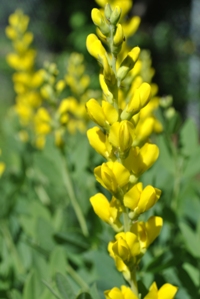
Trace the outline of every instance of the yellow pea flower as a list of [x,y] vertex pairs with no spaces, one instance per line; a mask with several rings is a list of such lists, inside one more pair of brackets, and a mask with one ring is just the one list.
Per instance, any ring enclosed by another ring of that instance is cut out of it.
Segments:
[[[161,217],[155,216],[153,216],[149,218],[147,222],[139,221],[133,223],[130,229],[130,231],[136,235],[139,241],[140,247],[140,251],[141,255],[144,255],[147,249],[150,245],[158,236],[159,235],[163,225],[163,220]],[[140,258],[139,256],[139,260],[138,258],[137,263],[139,262]]]
[[89,34],[86,41],[86,45],[87,49],[90,54],[91,55],[99,61],[99,60],[101,61],[103,56],[104,58],[106,54],[106,51],[101,42],[95,34]]
[[120,215],[122,212],[122,207],[119,201],[114,197],[111,198],[113,199],[109,202],[107,198],[102,194],[100,193],[98,193],[89,199],[95,212],[98,216],[101,219],[112,226],[115,230],[119,231],[122,227],[122,225],[119,219]]
[[150,85],[147,83],[142,83],[139,88],[135,90],[134,94],[131,100],[125,108],[121,115],[121,118],[124,119],[129,119],[134,115],[138,113],[142,108],[146,106],[150,98],[149,99],[151,89]]
[[109,3],[113,9],[117,6],[119,6],[122,10],[121,18],[123,18],[125,16],[132,6],[132,0],[128,0],[124,1],[120,0],[95,0],[98,5],[102,7],[105,7],[106,4]]
[[155,118],[153,117],[148,117],[142,121],[137,125],[136,134],[137,136],[136,141],[136,145],[143,143],[149,136],[153,133],[155,125]]
[[104,292],[106,299],[138,299],[137,297],[132,291],[129,287],[123,285],[122,284],[121,289],[120,289],[116,287],[115,287],[110,290],[108,290]]
[[161,190],[153,187],[149,185],[147,186],[143,189],[142,183],[138,183],[132,187],[124,196],[123,203],[124,201],[124,205],[133,211],[134,216],[138,216],[151,208],[159,199],[161,194]]
[[131,146],[135,136],[134,129],[134,127],[132,123],[126,120],[122,121],[113,123],[110,129],[109,134],[109,140],[112,145],[117,148],[122,152],[124,152],[128,150]]
[[159,149],[155,144],[145,143],[145,145],[141,148],[137,147],[133,148],[130,149],[128,156],[124,161],[124,166],[136,176],[138,177],[139,176],[148,169],[152,166],[157,159],[159,154]]
[[104,23],[104,19],[102,14],[100,10],[96,8],[95,8],[93,9],[92,9],[91,13],[91,17],[94,24],[99,27]]
[[116,233],[115,239],[117,240],[109,242],[108,246],[108,250],[110,255],[114,260],[117,268],[120,273],[121,271],[125,278],[125,279],[129,279],[131,275],[131,273],[130,268],[135,267],[137,262],[137,260],[141,254],[140,243],[137,235],[131,232],[121,232],[117,234]]
[[100,166],[99,166],[94,169],[94,173],[97,180],[100,184],[114,194],[121,192],[121,188],[125,187],[128,184],[130,176],[130,172],[120,163],[116,161],[115,162],[111,161],[104,163]]
[[172,285],[168,283],[165,284],[158,290],[156,283],[155,282],[150,286],[149,293],[143,298],[146,299],[173,299],[175,296],[178,290],[178,288],[177,287]]
[[119,46],[123,43],[124,39],[124,35],[123,28],[121,24],[117,24],[117,26],[115,34],[113,40],[113,42],[115,46]]
[[102,89],[104,95],[107,101],[112,104],[113,102],[113,98],[114,98],[112,93],[109,89],[108,85],[106,84],[104,74],[100,73],[99,78],[100,85]]
[[112,154],[112,147],[108,140],[107,134],[106,136],[99,127],[93,127],[87,131],[87,135],[90,145],[100,154],[104,157],[108,159],[111,158]]
[[38,108],[37,115],[36,113],[34,121],[35,123],[35,130],[37,134],[41,134],[44,135],[48,134],[51,130],[51,118],[48,112],[45,108],[40,108],[39,110]]
[[141,21],[140,17],[136,16],[132,17],[128,22],[124,22],[123,24],[123,28],[126,39],[127,38],[133,35],[137,30],[139,26]]
[[102,106],[94,99],[90,99],[86,104],[86,108],[90,118],[99,125],[104,128],[105,127],[106,128],[118,120],[118,113],[116,109],[109,103],[105,101],[102,101]]
[[117,77],[119,80],[123,80],[127,75],[128,73],[133,67],[137,60],[140,53],[140,48],[138,47],[134,47],[127,55],[122,62],[117,72]]

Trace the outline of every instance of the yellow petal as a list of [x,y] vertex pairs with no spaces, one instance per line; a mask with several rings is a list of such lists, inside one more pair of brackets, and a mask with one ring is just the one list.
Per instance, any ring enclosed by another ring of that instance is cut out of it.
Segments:
[[99,218],[108,223],[109,223],[110,211],[109,213],[110,206],[109,202],[105,196],[103,194],[99,193],[94,196],[90,198],[90,201],[95,212],[98,216]]
[[98,102],[94,99],[90,99],[86,104],[86,106],[87,112],[90,118],[95,122],[102,127],[106,126],[105,125],[105,117],[102,108]]
[[168,283],[165,284],[159,289],[158,294],[158,299],[173,299],[176,294],[178,290],[178,288]]
[[147,243],[147,247],[155,240],[160,233],[161,229],[163,225],[163,219],[161,217],[155,216],[151,216],[146,223],[147,238],[148,238]]
[[131,209],[132,210],[134,210],[137,206],[140,199],[140,197],[142,190],[142,183],[139,183],[135,185],[124,195],[123,203],[124,202],[125,207],[127,207]]
[[118,118],[118,112],[110,103],[106,101],[102,101],[102,107],[105,117],[109,124],[113,124],[113,123],[117,122]]
[[112,148],[108,141],[106,136],[102,131],[101,129],[97,127],[93,127],[87,131],[87,135],[90,145],[100,154],[106,158],[108,158],[111,152]]

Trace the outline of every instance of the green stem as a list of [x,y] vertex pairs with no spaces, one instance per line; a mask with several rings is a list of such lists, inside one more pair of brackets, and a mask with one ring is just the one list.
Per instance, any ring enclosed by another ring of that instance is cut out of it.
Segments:
[[137,297],[138,298],[139,298],[138,287],[136,277],[136,271],[134,271],[136,270],[132,271],[131,275],[131,279],[130,282],[131,288],[133,292]]
[[72,183],[67,166],[67,164],[64,156],[62,152],[62,162],[61,160],[62,173],[64,184],[68,192],[69,197],[80,225],[82,231],[85,236],[88,236],[89,234],[85,219],[81,209],[76,198]]
[[89,289],[89,287],[85,282],[77,273],[69,264],[67,267],[67,271],[68,273],[77,283],[83,290],[88,291]]
[[123,213],[124,227],[124,232],[126,232],[130,231],[130,226],[129,221],[128,212],[127,209],[125,213]]

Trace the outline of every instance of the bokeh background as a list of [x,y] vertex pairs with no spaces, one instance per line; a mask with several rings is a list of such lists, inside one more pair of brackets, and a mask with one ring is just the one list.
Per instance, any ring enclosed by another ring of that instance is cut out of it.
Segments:
[[[140,16],[142,20],[139,30],[129,42],[133,45],[138,45],[143,48],[150,50],[156,74],[153,80],[159,85],[160,95],[172,95],[174,100],[174,106],[184,117],[192,115],[199,127],[199,104],[200,62],[199,58],[200,44],[200,21],[199,17],[200,11],[200,4],[198,0],[183,0],[169,1],[165,0],[161,1],[157,0],[135,0],[130,14]],[[63,59],[70,51],[77,51],[85,54],[88,62],[92,64],[93,61],[86,52],[85,41],[87,34],[95,30],[90,17],[90,12],[93,7],[98,7],[94,0],[76,0],[72,1],[58,0],[1,0],[0,7],[0,69],[1,91],[1,106],[5,107],[8,104],[14,99],[11,81],[11,77],[12,71],[7,64],[5,60],[5,56],[11,49],[10,41],[7,40],[4,31],[7,24],[8,16],[18,8],[22,8],[24,12],[30,16],[30,30],[35,34],[34,45],[38,51],[38,58],[37,62],[41,67],[44,59],[55,61],[59,64],[63,64]]]

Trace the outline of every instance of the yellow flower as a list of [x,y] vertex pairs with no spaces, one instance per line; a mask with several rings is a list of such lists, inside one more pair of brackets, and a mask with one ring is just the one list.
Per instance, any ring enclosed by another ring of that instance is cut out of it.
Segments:
[[113,199],[109,202],[108,200],[103,194],[99,193],[89,199],[92,205],[95,212],[98,216],[100,218],[107,223],[111,225],[114,229],[119,231],[120,228],[121,230],[122,225],[119,219],[120,215],[122,212],[122,207],[119,201],[114,197],[111,198]]
[[124,164],[127,169],[132,172],[135,176],[139,177],[145,171],[150,168],[157,159],[159,154],[159,148],[154,144],[147,143],[141,148],[137,147],[133,148],[133,147],[130,149],[128,157],[124,160]]
[[115,194],[122,191],[121,188],[125,187],[128,183],[129,182],[130,172],[120,163],[116,161],[115,162],[111,161],[104,163],[100,166],[99,166],[94,169],[94,173],[97,180],[103,187],[107,189],[114,194]]
[[142,83],[139,88],[136,89],[133,96],[130,101],[125,108],[121,115],[121,118],[124,119],[129,119],[134,115],[138,113],[142,108],[146,106],[150,98],[149,99],[151,89],[150,85],[147,83]]
[[111,158],[112,154],[112,147],[108,140],[107,134],[106,136],[101,129],[97,127],[93,127],[87,131],[87,135],[90,145],[100,154],[104,157],[108,159]]
[[138,216],[151,208],[159,199],[162,191],[149,185],[147,186],[143,189],[142,183],[139,183],[135,185],[124,195],[124,197],[123,201],[125,206],[132,210],[134,212],[134,216]]
[[40,108],[39,110],[38,108],[37,115],[36,113],[34,121],[35,123],[35,130],[36,134],[46,135],[46,134],[50,133],[51,129],[51,118],[48,112],[45,108]]
[[114,260],[118,271],[122,272],[124,276],[128,281],[131,276],[131,269],[137,266],[140,261],[141,257],[145,254],[146,250],[150,244],[154,241],[159,234],[163,224],[163,221],[161,217],[152,216],[146,223],[141,221],[142,222],[136,222],[131,226],[130,231],[126,232],[121,232],[115,235],[116,240],[109,243],[108,246],[108,250],[110,255]]
[[156,283],[154,282],[151,286],[149,290],[149,293],[143,298],[146,299],[173,299],[175,296],[178,290],[178,288],[168,283],[165,284],[158,290]]
[[122,80],[126,77],[128,73],[134,66],[134,65],[136,62],[140,53],[140,49],[139,47],[135,47],[129,52],[128,53],[125,58],[122,62],[117,72],[117,78],[121,80]]
[[128,150],[131,146],[135,136],[134,129],[134,127],[132,123],[126,120],[122,121],[113,123],[110,129],[109,134],[109,140],[112,145],[117,148],[122,152],[124,152]]
[[147,249],[153,241],[157,238],[160,233],[161,229],[163,225],[163,220],[161,217],[155,216],[153,216],[149,218],[147,222],[139,221],[133,223],[130,229],[130,231],[136,235],[137,235],[140,245],[140,252],[143,256],[144,255]]
[[116,287],[112,288],[114,289],[108,290],[104,292],[106,299],[138,299],[138,298],[132,291],[129,287],[122,285],[121,287],[121,291],[119,288]]
[[140,24],[141,19],[139,18],[141,17],[136,16],[132,17],[128,22],[123,23],[123,28],[126,39],[127,38],[133,35],[137,30]]
[[123,18],[125,16],[132,6],[132,0],[128,0],[124,1],[120,0],[95,0],[99,6],[104,7],[105,7],[106,4],[109,3],[113,9],[117,6],[120,6],[118,7],[122,8],[122,13],[121,17]]
[[108,250],[110,255],[114,260],[117,268],[119,272],[122,272],[125,278],[125,279],[129,279],[131,275],[131,273],[130,268],[131,268],[135,267],[137,263],[137,259],[140,255],[141,254],[140,243],[137,235],[131,232],[121,232],[117,234],[116,233],[115,239],[117,240],[108,243]]
[[106,128],[118,120],[118,113],[116,109],[109,103],[105,101],[102,101],[102,107],[95,99],[91,99],[86,103],[86,107],[89,117],[100,126],[104,128],[105,127]]
[[106,51],[101,42],[97,37],[95,34],[89,34],[86,41],[86,46],[89,53],[95,58],[102,63],[103,56],[104,58],[106,54]]

